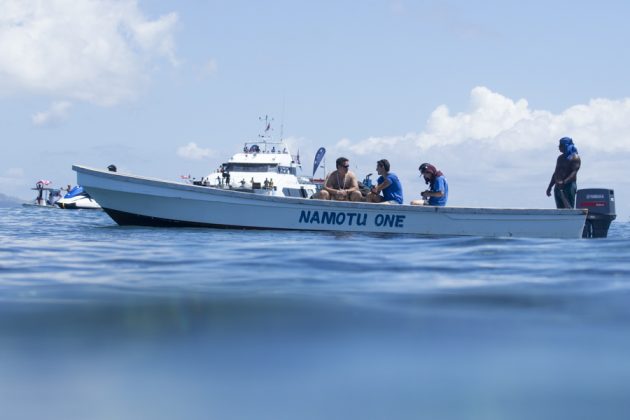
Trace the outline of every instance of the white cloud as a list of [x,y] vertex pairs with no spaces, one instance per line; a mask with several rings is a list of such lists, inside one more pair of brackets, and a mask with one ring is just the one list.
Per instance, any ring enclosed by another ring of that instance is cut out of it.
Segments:
[[175,46],[174,41],[171,35],[172,28],[176,25],[178,17],[176,13],[170,13],[155,21],[151,21],[137,20],[132,26],[135,39],[144,51],[149,51],[168,58],[172,65],[177,66],[178,62],[175,56]]
[[0,93],[28,93],[81,100],[100,105],[113,105],[136,96],[139,89],[146,80],[147,64],[156,58],[163,57],[176,64],[172,32],[177,20],[177,14],[171,13],[154,20],[148,20],[139,9],[136,0],[107,1],[103,0],[0,0]]
[[46,111],[40,112],[32,116],[32,121],[34,125],[41,126],[52,125],[60,122],[66,119],[69,110],[72,105],[70,102],[64,101],[60,101],[52,104],[50,108]]
[[214,155],[213,151],[210,149],[203,149],[198,146],[195,142],[191,142],[186,145],[178,148],[177,151],[177,155],[183,158],[193,160],[199,160],[210,157]]
[[425,152],[435,148],[468,144],[488,145],[506,151],[540,150],[548,147],[548,143],[566,135],[572,136],[578,145],[594,150],[607,151],[617,150],[630,152],[630,99],[617,100],[601,99],[594,99],[585,105],[575,105],[557,115],[545,110],[531,110],[525,98],[514,101],[484,87],[476,87],[470,92],[470,110],[452,115],[446,105],[440,105],[432,113],[427,121],[425,131],[390,137],[373,137],[356,142],[346,139],[339,140],[338,147],[346,148],[359,155],[407,147],[421,150]]
[[[360,179],[366,172],[373,172],[375,162],[382,158],[388,158],[406,187],[405,201],[412,200],[425,186],[418,181],[417,168],[422,161],[432,162],[445,172],[451,186],[450,205],[553,207],[553,201],[544,195],[558,154],[557,144],[559,137],[568,136],[573,138],[584,162],[578,177],[578,188],[601,187],[625,190],[630,189],[630,181],[619,174],[625,172],[625,161],[630,158],[630,100],[593,99],[586,104],[575,105],[557,114],[544,110],[531,109],[525,99],[513,100],[483,87],[476,87],[471,91],[468,111],[453,114],[446,105],[440,105],[430,115],[423,131],[388,137],[373,137],[357,141],[342,138],[330,152],[347,155],[356,166]],[[623,194],[617,193],[617,211],[630,212],[630,203],[623,202]]]

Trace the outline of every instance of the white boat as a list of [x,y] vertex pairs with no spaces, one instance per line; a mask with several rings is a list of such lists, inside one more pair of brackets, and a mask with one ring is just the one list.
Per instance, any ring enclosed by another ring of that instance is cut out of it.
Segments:
[[82,186],[76,186],[69,191],[68,191],[66,195],[55,203],[57,206],[63,209],[101,209],[101,206],[84,190]]
[[302,198],[261,194],[168,181],[94,169],[76,165],[72,169],[77,172],[77,180],[102,207],[113,220],[122,225],[201,227],[225,228],[359,232],[431,235],[465,235],[497,237],[581,238],[587,213],[584,209],[507,209],[389,205],[355,202],[328,201]]
[[291,155],[286,144],[282,141],[276,142],[265,136],[260,136],[259,142],[245,142],[241,152],[235,154],[216,171],[198,181],[193,181],[192,184],[222,189],[274,196],[309,198],[317,192],[317,186],[306,177],[297,176],[300,168],[299,157]]

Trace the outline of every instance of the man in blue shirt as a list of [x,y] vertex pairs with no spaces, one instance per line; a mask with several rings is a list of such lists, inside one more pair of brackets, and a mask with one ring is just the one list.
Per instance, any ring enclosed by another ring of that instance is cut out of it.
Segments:
[[398,178],[394,173],[390,173],[390,164],[387,159],[378,160],[376,169],[379,175],[380,175],[377,181],[377,185],[372,187],[367,197],[367,202],[389,204],[403,204],[403,193],[402,186]]
[[424,179],[426,184],[429,184],[429,189],[424,191],[421,194],[424,200],[415,200],[411,201],[410,205],[420,205],[445,206],[448,199],[448,184],[442,172],[440,171],[433,165],[428,163],[423,163],[419,168],[421,175]]

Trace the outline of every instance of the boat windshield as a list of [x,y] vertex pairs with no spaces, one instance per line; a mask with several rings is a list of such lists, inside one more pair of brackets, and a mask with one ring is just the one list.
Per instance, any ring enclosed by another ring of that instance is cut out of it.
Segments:
[[238,163],[228,163],[225,169],[230,172],[277,172],[278,164],[260,164]]

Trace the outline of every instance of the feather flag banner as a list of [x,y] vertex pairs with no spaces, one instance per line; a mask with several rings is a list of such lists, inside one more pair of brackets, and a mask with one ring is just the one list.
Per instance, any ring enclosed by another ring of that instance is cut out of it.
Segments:
[[320,147],[316,154],[314,161],[313,170],[313,176],[314,176],[326,152],[326,150],[324,147]]

